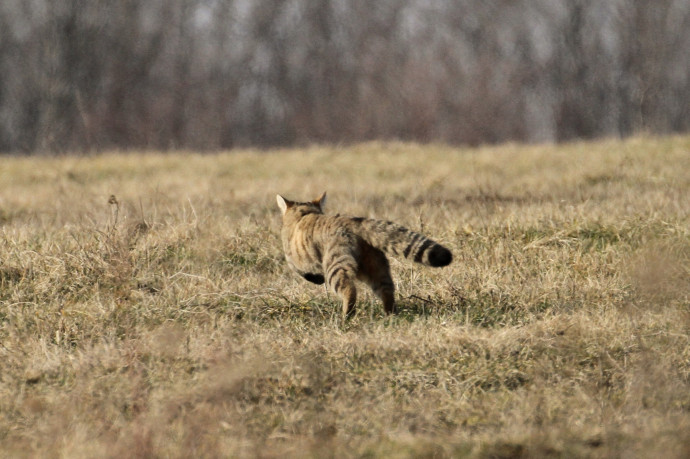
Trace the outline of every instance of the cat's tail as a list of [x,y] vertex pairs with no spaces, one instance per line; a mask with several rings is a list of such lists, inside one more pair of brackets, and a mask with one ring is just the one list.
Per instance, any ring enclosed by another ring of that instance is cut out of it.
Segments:
[[419,233],[410,230],[393,222],[369,219],[355,219],[359,226],[354,231],[373,246],[391,255],[405,258],[415,262],[434,267],[441,267],[449,265],[452,261],[452,253],[445,247]]

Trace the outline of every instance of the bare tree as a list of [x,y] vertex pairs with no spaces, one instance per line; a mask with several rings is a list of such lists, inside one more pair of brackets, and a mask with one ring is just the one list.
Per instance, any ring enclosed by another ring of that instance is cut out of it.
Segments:
[[641,130],[664,133],[689,130],[690,117],[690,3],[683,0],[638,1],[626,0],[542,0],[442,1],[288,0],[276,3],[265,0],[3,0],[0,9],[0,152],[85,151],[109,148],[190,148],[210,150],[241,145],[285,145],[309,142],[345,142],[387,138],[476,144],[512,140],[536,142],[605,136],[626,136]]

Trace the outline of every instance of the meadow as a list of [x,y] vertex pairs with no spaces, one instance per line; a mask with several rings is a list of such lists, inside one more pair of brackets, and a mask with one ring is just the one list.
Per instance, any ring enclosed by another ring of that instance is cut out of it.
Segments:
[[[142,152],[114,152],[92,156],[4,157],[0,164],[0,457],[507,457],[690,457],[690,136],[677,136],[530,146],[513,144],[470,148],[392,142],[263,151],[241,150],[215,154]],[[342,324],[338,297],[292,273],[285,264],[279,239],[280,215],[274,195],[303,200],[317,197],[328,190],[327,212],[393,220],[433,238],[453,250],[454,262],[440,270],[393,259],[399,314],[386,317],[379,302],[363,288],[355,318]]]

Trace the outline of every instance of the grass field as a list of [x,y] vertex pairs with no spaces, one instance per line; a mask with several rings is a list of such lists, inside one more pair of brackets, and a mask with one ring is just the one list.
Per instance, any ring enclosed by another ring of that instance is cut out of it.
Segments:
[[[473,149],[389,143],[262,152],[106,154],[92,157],[3,158],[0,168],[0,457],[665,457],[690,457],[690,137],[643,138],[540,146],[508,145]],[[431,236],[454,251],[454,263],[442,270],[392,260],[400,314],[388,318],[370,293],[361,294],[357,317],[342,325],[338,298],[290,272],[283,260],[276,192],[293,199],[313,199],[327,189],[329,212],[390,219]]]

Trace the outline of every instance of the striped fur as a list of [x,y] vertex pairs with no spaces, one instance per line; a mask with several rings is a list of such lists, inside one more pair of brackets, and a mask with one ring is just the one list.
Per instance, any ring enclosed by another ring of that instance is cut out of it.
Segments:
[[290,268],[309,281],[318,284],[326,283],[328,287],[343,299],[343,315],[347,317],[354,313],[357,294],[354,280],[366,282],[381,300],[387,313],[395,312],[394,287],[386,254],[400,257],[429,266],[439,267],[448,265],[452,260],[452,253],[446,248],[426,237],[392,222],[348,216],[327,216],[323,212],[326,196],[325,192],[319,199],[309,202],[294,202],[277,195],[277,201],[283,216],[281,236],[287,262]]

